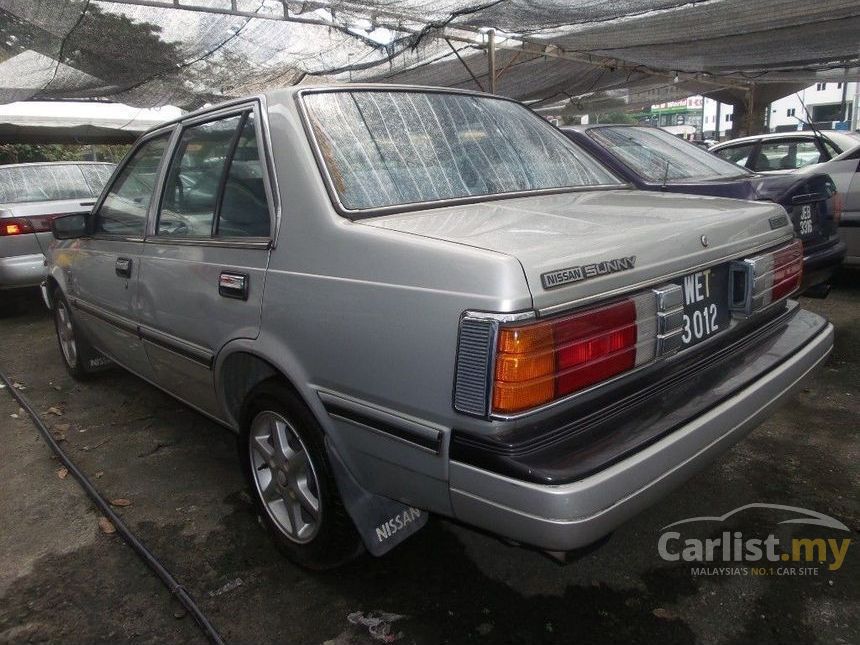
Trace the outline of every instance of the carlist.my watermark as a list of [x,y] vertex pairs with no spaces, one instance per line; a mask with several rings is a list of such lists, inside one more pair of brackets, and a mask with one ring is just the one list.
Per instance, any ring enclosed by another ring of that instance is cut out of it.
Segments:
[[[702,516],[683,519],[663,527],[657,543],[658,554],[664,561],[690,563],[692,575],[750,575],[803,576],[818,575],[821,569],[831,572],[838,571],[844,564],[852,539],[843,535],[851,530],[839,520],[816,511],[792,506],[762,503],[752,503],[734,509],[720,516]],[[713,527],[753,508],[791,514],[790,518],[777,522],[775,526],[802,525],[822,535],[781,537],[772,531],[764,535],[751,535],[741,530],[724,530],[714,536]],[[711,532],[711,537],[704,538],[691,535],[697,529]]]

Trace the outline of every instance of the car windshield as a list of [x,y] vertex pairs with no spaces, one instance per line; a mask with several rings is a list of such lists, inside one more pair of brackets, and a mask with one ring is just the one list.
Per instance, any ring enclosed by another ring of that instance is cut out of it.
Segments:
[[394,206],[491,195],[602,185],[620,185],[620,181],[550,125],[516,102],[474,95],[439,92],[358,90],[307,93],[303,98],[310,123],[331,182],[344,209],[358,211]]
[[99,194],[104,184],[112,172],[113,166],[108,164],[94,164],[82,165],[61,163],[38,165],[17,165],[0,167],[0,203],[18,203],[72,199],[90,199]]
[[588,135],[611,154],[647,181],[674,183],[737,177],[748,175],[747,171],[712,154],[686,142],[671,134],[657,128],[630,126],[605,126],[587,129]]

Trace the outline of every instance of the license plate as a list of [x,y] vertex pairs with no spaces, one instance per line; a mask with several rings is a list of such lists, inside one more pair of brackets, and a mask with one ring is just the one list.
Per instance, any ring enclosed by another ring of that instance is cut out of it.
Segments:
[[722,265],[689,274],[675,281],[682,286],[684,315],[683,320],[682,347],[689,347],[703,341],[728,328],[730,317],[728,306],[728,281],[729,269],[728,265]]
[[797,222],[797,227],[799,235],[803,238],[808,238],[814,234],[817,224],[818,207],[817,203],[799,205],[795,207],[795,218]]

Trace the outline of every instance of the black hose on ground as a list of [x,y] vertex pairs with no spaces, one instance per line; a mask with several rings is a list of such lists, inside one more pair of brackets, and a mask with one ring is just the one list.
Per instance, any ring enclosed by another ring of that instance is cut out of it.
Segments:
[[0,370],[0,378],[15,399],[31,418],[45,441],[61,462],[74,477],[88,496],[105,517],[111,521],[122,538],[154,572],[194,619],[209,641],[218,645],[224,645],[223,639],[189,594],[143,543],[136,537],[111,507],[108,501],[102,496],[83,472],[79,470],[59,445],[25,396],[15,388],[6,375]]

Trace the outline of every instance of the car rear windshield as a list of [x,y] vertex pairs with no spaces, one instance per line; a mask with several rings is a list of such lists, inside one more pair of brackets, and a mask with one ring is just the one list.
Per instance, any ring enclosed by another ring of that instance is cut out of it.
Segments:
[[0,203],[17,203],[74,199],[90,199],[98,195],[112,172],[113,166],[108,164],[44,164],[0,167]]
[[394,206],[521,192],[620,184],[615,176],[567,140],[559,131],[516,102],[466,94],[436,92],[355,90],[307,93],[303,98],[308,118],[331,182],[343,207],[354,212]]
[[748,175],[747,171],[658,128],[627,126],[604,126],[587,129],[588,135],[611,154],[647,181],[675,183],[730,178]]

